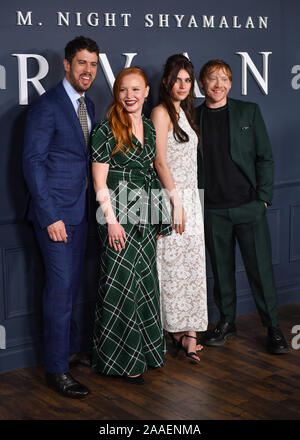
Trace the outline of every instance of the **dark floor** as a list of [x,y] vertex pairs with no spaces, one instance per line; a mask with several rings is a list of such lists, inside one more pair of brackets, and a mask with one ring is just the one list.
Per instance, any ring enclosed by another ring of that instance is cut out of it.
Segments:
[[[51,419],[106,420],[247,420],[261,419],[300,420],[300,349],[291,349],[289,354],[274,356],[265,351],[265,331],[262,327],[257,314],[241,316],[237,321],[238,337],[220,348],[206,347],[202,353],[200,364],[195,364],[186,357],[183,351],[179,351],[170,344],[165,366],[158,370],[152,370],[145,374],[146,385],[140,386],[127,384],[122,379],[101,376],[84,367],[73,367],[72,372],[75,377],[90,388],[92,392],[86,399],[79,401],[62,397],[45,386],[43,368],[38,366],[0,374],[0,420],[23,419],[47,420]],[[292,331],[293,326],[300,325],[300,303],[285,306],[280,309],[281,326],[290,345],[294,335]]]

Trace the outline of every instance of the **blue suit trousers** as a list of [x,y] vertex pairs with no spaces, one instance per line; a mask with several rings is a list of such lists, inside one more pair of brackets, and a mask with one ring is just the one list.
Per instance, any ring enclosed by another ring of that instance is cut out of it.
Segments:
[[78,292],[83,269],[83,265],[87,238],[87,221],[85,217],[79,225],[66,225],[67,236],[67,243],[61,242],[55,242],[50,239],[46,228],[42,229],[35,220],[34,227],[36,235],[44,260],[46,276],[46,282],[43,294],[44,340],[44,350],[45,370],[49,373],[56,373],[61,374],[69,371],[68,359],[69,355],[80,351],[77,325],[72,316],[72,309],[77,297]]

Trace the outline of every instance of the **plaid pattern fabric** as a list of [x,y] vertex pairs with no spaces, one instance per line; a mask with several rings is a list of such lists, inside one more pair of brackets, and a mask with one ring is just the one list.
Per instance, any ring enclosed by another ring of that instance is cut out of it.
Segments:
[[[142,223],[143,217],[139,217],[135,225],[128,221],[123,226],[126,232],[126,248],[120,252],[116,251],[109,246],[108,240],[107,225],[99,225],[98,229],[102,247],[100,262],[100,278],[98,295],[96,303],[93,345],[93,368],[97,371],[109,375],[132,375],[144,372],[149,367],[160,367],[163,363],[163,357],[166,351],[160,316],[160,307],[159,288],[156,261],[156,235],[160,227],[165,234],[170,234],[172,230],[171,224],[154,225],[149,222]],[[93,161],[110,164],[107,182],[110,189],[117,190],[120,182],[128,184],[129,189],[134,190],[145,189],[145,193],[149,195],[149,189],[159,185],[156,174],[150,166],[155,157],[155,131],[151,121],[144,117],[144,147],[134,138],[136,149],[129,152],[126,156],[121,152],[111,155],[116,144],[107,121],[98,123],[93,131],[92,138]],[[119,206],[118,211],[119,220],[124,215],[125,207]],[[146,201],[148,208],[150,202]]]
[[87,118],[87,112],[84,98],[83,96],[77,100],[79,101],[78,114],[79,120],[82,128],[86,144],[87,146],[89,142],[89,134]]
[[146,371],[148,367],[160,367],[163,363],[163,357],[166,352],[159,310],[160,304],[158,278],[156,264],[156,232],[154,227],[150,226],[144,239],[135,226],[131,225],[127,231],[126,248],[119,253],[108,245],[107,227],[98,227],[103,251],[100,260],[100,278],[98,294],[96,303],[93,348],[93,368],[97,371],[109,375],[133,375]]
[[[156,134],[152,121],[143,116],[144,126],[144,148],[140,143],[136,137],[132,136],[137,150],[132,150],[125,155],[120,151],[112,156],[112,152],[115,147],[115,140],[107,120],[97,123],[92,133],[92,162],[109,163],[109,171],[107,181],[108,186],[113,192],[112,204],[115,208],[115,214],[118,220],[123,226],[129,221],[137,225],[142,233],[148,223],[156,225],[157,233],[163,235],[170,235],[172,232],[172,221],[166,205],[166,199],[163,195],[161,185],[156,172],[150,165],[155,159],[155,151]],[[128,203],[128,195],[129,191],[131,196]]]
[[[114,188],[114,203],[116,216],[119,222],[123,225],[129,221],[137,226],[144,237],[148,224],[156,225],[157,234],[168,235],[173,231],[170,229],[171,221],[169,212],[167,208],[161,186],[156,172],[152,167],[146,168],[128,170],[123,168],[110,170],[107,181],[109,188]],[[127,195],[130,190],[130,197]]]

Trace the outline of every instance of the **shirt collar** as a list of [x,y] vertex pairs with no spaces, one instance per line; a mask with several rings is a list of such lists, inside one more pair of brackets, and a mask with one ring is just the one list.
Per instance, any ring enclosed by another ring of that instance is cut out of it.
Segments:
[[85,96],[85,94],[81,95],[77,92],[65,77],[63,80],[63,85],[65,89],[65,90],[69,97],[72,102],[77,102],[78,100],[81,96]]

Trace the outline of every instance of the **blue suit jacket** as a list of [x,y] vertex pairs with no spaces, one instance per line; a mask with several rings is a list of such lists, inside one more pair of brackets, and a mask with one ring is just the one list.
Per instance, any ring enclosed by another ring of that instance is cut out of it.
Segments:
[[[82,129],[78,117],[61,81],[57,86],[43,94],[31,107],[27,117],[23,155],[23,169],[25,178],[31,197],[29,209],[29,220],[36,220],[42,229],[59,220],[63,220],[65,224],[76,225],[82,221],[86,207],[86,179],[90,177],[90,153],[86,146]],[[94,105],[91,100],[86,97],[85,102],[93,127],[94,123]]]

